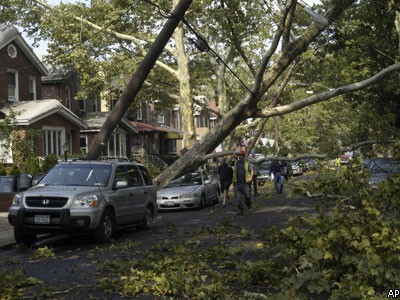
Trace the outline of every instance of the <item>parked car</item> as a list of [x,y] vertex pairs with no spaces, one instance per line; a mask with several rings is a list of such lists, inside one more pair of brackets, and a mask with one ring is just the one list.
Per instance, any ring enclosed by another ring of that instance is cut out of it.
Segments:
[[201,170],[191,172],[173,180],[168,186],[157,191],[157,202],[159,210],[171,210],[182,209],[203,208],[218,202],[220,193],[220,182],[214,177]]
[[316,170],[318,167],[318,161],[312,158],[309,158],[304,161],[304,171],[306,172],[312,170]]
[[265,184],[266,182],[271,181],[272,181],[273,177],[272,173],[270,176],[270,173],[269,175],[271,162],[264,162],[260,164],[259,167],[257,175],[257,181],[260,186]]
[[292,161],[288,163],[289,168],[287,169],[291,169],[291,173],[293,176],[298,175],[302,175],[304,172],[304,167],[302,163],[303,162],[297,161]]
[[400,174],[400,161],[396,159],[392,158],[374,158],[369,161],[367,167],[371,175],[369,179],[368,183],[371,188],[376,189],[380,183],[384,181],[390,176],[394,174]]
[[128,225],[138,225],[142,227],[149,227],[157,213],[156,189],[145,167],[139,163],[108,161],[71,161],[57,164],[42,177],[36,186],[15,195],[8,217],[9,222],[14,228],[15,242],[30,245],[35,242],[37,234],[52,233],[79,233],[86,232],[91,234],[96,242],[106,242],[110,241],[116,228]]

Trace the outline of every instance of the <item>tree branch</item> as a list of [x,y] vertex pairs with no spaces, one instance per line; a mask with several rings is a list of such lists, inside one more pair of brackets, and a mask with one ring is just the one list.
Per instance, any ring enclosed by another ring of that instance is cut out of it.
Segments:
[[400,63],[396,63],[384,69],[378,73],[371,77],[362,81],[343,86],[329,91],[318,94],[313,95],[309,97],[296,101],[290,104],[277,107],[273,108],[268,108],[263,110],[259,113],[255,113],[253,117],[258,117],[263,118],[287,114],[291,112],[296,111],[308,106],[321,102],[325,101],[337,96],[354,92],[365,88],[374,84],[388,76],[392,73],[396,71],[400,70]]
[[346,147],[341,148],[340,151],[343,152],[352,151],[359,148],[367,145],[382,144],[389,144],[399,142],[395,140],[378,141],[380,140],[368,140],[370,141],[365,141]]

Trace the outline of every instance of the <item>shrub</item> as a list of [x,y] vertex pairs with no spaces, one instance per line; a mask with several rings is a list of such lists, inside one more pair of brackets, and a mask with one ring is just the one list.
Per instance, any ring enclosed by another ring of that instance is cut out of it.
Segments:
[[50,155],[46,156],[43,162],[42,168],[42,172],[44,173],[51,169],[52,167],[58,163],[58,159],[57,155],[53,154],[48,154]]
[[3,164],[0,164],[0,176],[4,176],[8,174],[7,173],[6,169]]
[[33,176],[41,172],[41,167],[40,169],[39,161],[37,156],[31,156],[26,160],[25,167],[25,172]]
[[21,172],[19,166],[17,165],[13,165],[11,169],[10,169],[8,173],[10,174],[8,175],[13,175],[15,176],[20,175]]

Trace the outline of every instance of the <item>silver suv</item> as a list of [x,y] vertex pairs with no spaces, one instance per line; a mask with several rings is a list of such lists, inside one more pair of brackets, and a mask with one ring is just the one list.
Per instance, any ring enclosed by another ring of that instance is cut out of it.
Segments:
[[56,165],[40,179],[37,185],[21,193],[16,194],[9,210],[8,221],[14,228],[15,241],[29,246],[35,242],[37,234],[52,233],[61,233],[88,232],[92,234],[95,242],[106,242],[110,241],[116,228],[128,225],[136,225],[148,228],[157,214],[156,189],[146,169],[143,165],[134,162],[100,161],[74,161],[70,162],[63,162]]

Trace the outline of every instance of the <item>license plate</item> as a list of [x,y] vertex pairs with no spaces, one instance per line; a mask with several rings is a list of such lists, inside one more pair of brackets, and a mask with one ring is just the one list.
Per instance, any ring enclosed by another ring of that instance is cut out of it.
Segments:
[[48,215],[36,215],[35,214],[34,219],[35,224],[50,224],[50,216]]
[[174,202],[172,201],[165,201],[164,204],[166,206],[174,206]]

